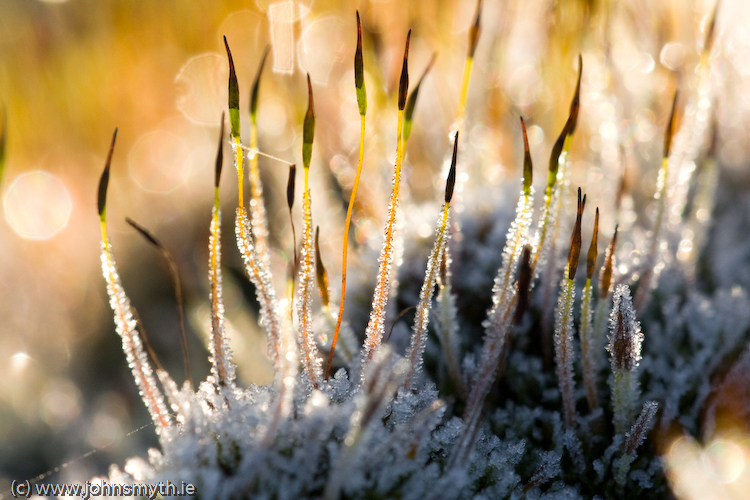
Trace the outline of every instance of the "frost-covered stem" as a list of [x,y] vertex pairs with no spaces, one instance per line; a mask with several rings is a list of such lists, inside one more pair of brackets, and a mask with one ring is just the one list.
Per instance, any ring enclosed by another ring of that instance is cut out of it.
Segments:
[[452,292],[450,265],[450,248],[447,243],[443,255],[445,274],[441,277],[437,299],[439,315],[436,331],[440,340],[449,374],[460,396],[465,399],[466,393],[457,358],[459,354],[459,346],[457,317],[457,308],[455,302],[455,296]]
[[311,206],[311,199],[308,180],[309,168],[304,168],[305,188],[303,203],[304,207],[304,225],[302,246],[300,250],[300,264],[297,309],[299,324],[298,342],[303,368],[308,380],[314,387],[318,387],[322,374],[322,360],[318,355],[312,327],[312,295],[315,279],[315,251],[313,243],[313,236]]
[[211,332],[209,346],[211,366],[211,370],[215,383],[221,386],[233,385],[235,368],[231,361],[231,352],[226,334],[224,322],[224,307],[222,293],[221,250],[220,238],[221,234],[220,223],[221,216],[219,204],[219,192],[217,187],[215,191],[215,201],[213,209],[210,230],[209,253],[209,270],[211,309]]
[[624,434],[633,422],[634,406],[640,398],[639,385],[636,372],[641,356],[641,347],[643,339],[639,324],[635,317],[635,311],[632,306],[629,288],[625,285],[618,285],[614,294],[614,302],[610,318],[610,342],[607,348],[611,355],[611,366],[614,377],[611,388],[612,392],[613,420],[616,434]]
[[583,378],[586,391],[586,396],[589,409],[593,411],[598,406],[597,395],[597,356],[596,343],[593,338],[594,336],[592,320],[592,289],[591,280],[587,279],[582,295],[580,327],[580,336],[583,371]]
[[605,298],[599,297],[596,303],[596,307],[593,314],[593,322],[591,328],[591,332],[589,336],[589,349],[593,363],[593,367],[594,373],[597,373],[606,358],[606,352],[603,348],[605,335],[610,311],[610,303],[611,295],[607,295]]
[[236,213],[235,226],[235,233],[238,247],[242,256],[245,269],[256,290],[256,296],[260,305],[261,322],[268,336],[268,351],[277,372],[281,371],[281,358],[286,354],[280,345],[281,332],[282,326],[275,291],[272,286],[270,274],[262,271],[258,263],[259,259],[249,231],[250,223],[246,209],[238,206]]
[[402,160],[402,144],[403,110],[399,110],[398,118],[396,166],[393,176],[393,188],[388,213],[388,217],[385,228],[385,237],[379,260],[379,266],[369,321],[366,330],[366,336],[362,359],[363,365],[362,374],[366,373],[364,369],[379,347],[385,331],[384,327],[386,308],[389,296],[391,274],[393,263],[395,224],[396,214],[398,207]]
[[424,279],[420,294],[420,299],[417,306],[410,346],[406,354],[409,364],[404,383],[405,388],[410,388],[413,382],[413,377],[420,371],[422,363],[422,356],[424,351],[429,321],[429,317],[435,286],[443,257],[443,253],[449,236],[450,204],[445,202],[436,229],[436,237],[432,251],[428,260]]
[[658,409],[658,403],[654,401],[648,401],[643,404],[641,413],[627,435],[622,456],[616,460],[613,466],[615,474],[615,480],[620,487],[624,486],[632,463],[636,457],[637,448],[642,444],[651,428],[654,418]]
[[107,290],[114,315],[114,320],[117,332],[120,336],[128,365],[131,369],[140,394],[155,424],[157,434],[161,434],[163,430],[170,425],[170,418],[161,392],[158,387],[152,370],[137,331],[129,300],[122,287],[109,241],[107,237],[104,223],[102,221],[102,253],[101,258],[103,275],[107,283]]
[[631,372],[623,370],[615,370],[611,389],[612,393],[613,420],[616,434],[624,434],[632,423],[633,419],[634,407],[638,390],[637,381]]
[[575,298],[575,287],[574,280],[565,277],[560,284],[560,292],[556,314],[555,335],[554,333],[556,366],[558,381],[563,403],[565,424],[569,427],[575,426],[574,370],[573,363],[575,358],[573,343],[573,306]]

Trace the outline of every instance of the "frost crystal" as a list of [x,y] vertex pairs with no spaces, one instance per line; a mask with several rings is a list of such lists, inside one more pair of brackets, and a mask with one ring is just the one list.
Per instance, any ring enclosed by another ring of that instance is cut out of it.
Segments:
[[444,252],[449,237],[450,215],[449,205],[445,204],[437,223],[435,242],[427,264],[424,281],[421,290],[414,323],[410,346],[405,357],[409,360],[410,365],[406,376],[405,387],[409,388],[416,373],[420,371],[422,363],[422,356],[425,346],[429,321],[429,315],[432,304],[432,299]]
[[313,238],[310,189],[304,193],[304,225],[303,242],[300,252],[299,286],[297,306],[299,321],[299,333],[298,340],[302,363],[308,380],[313,386],[317,387],[322,376],[322,359],[318,354],[312,327],[312,293],[315,280],[315,250],[313,244]]
[[224,320],[224,307],[222,293],[221,253],[221,231],[220,227],[221,215],[219,207],[215,205],[212,215],[209,246],[209,279],[211,286],[211,333],[209,347],[212,375],[216,383],[222,386],[227,385],[233,385],[235,374],[235,367],[231,360],[232,355],[225,329]]
[[246,208],[240,207],[236,210],[235,233],[238,247],[242,256],[246,271],[256,290],[256,294],[260,307],[261,322],[268,336],[268,343],[269,355],[273,361],[277,371],[284,371],[282,367],[283,362],[282,358],[285,354],[280,345],[281,332],[282,328],[275,291],[272,286],[270,273],[263,270],[259,264],[259,258],[251,237],[249,229],[250,224],[248,218]]
[[151,367],[136,328],[136,323],[131,309],[130,302],[121,285],[114,258],[109,241],[105,240],[101,243],[102,252],[101,257],[102,271],[107,283],[107,289],[117,331],[121,338],[128,365],[131,369],[140,394],[155,424],[157,433],[161,435],[164,430],[170,425],[170,418],[161,392],[158,387]]

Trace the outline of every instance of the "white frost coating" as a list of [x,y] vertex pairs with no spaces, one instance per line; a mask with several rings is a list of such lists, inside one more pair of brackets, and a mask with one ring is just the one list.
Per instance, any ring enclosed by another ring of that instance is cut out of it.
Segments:
[[221,212],[218,207],[214,206],[212,215],[209,244],[209,279],[211,286],[211,333],[209,345],[211,372],[216,384],[222,386],[232,386],[235,378],[235,367],[231,360],[232,355],[225,329],[224,318],[224,307],[222,293],[221,253],[221,230],[220,226]]
[[598,341],[599,339],[593,329],[592,286],[589,279],[583,290],[581,304],[581,308],[580,329],[579,333],[581,349],[584,382],[586,389],[586,395],[590,410],[592,410],[598,405],[596,388],[597,386],[597,370],[599,357],[603,354],[601,350],[601,345]]
[[304,223],[303,242],[300,251],[299,268],[299,280],[297,308],[299,323],[298,341],[302,364],[306,375],[309,381],[314,387],[318,387],[322,376],[322,358],[319,356],[313,330],[312,297],[315,280],[315,251],[313,239],[310,192],[308,188],[304,195]]
[[488,318],[483,324],[486,330],[486,337],[496,337],[502,335],[512,317],[512,309],[515,304],[515,278],[522,249],[529,239],[529,232],[533,211],[534,193],[533,186],[528,196],[522,190],[516,209],[516,216],[509,229],[506,237],[506,241],[503,251],[502,264],[498,271],[494,284],[492,294],[493,305],[488,314]]
[[390,284],[393,265],[394,249],[394,240],[396,229],[396,216],[398,209],[399,201],[396,190],[400,182],[401,169],[396,168],[393,175],[393,184],[394,188],[389,205],[388,216],[384,230],[384,241],[378,261],[379,264],[376,285],[373,296],[372,306],[368,323],[365,333],[365,342],[362,352],[362,363],[361,374],[365,375],[367,365],[381,344],[385,329],[384,325],[385,321],[386,309],[390,291]]
[[567,278],[567,267],[566,276],[561,282],[558,303],[555,313],[556,317],[554,337],[556,369],[564,410],[565,423],[569,427],[573,427],[575,423],[575,403],[574,394],[575,390],[574,371],[574,361],[575,355],[573,343],[574,330],[573,319],[573,307],[575,299],[575,285],[573,280]]
[[157,385],[154,375],[136,328],[136,322],[133,316],[129,300],[122,287],[109,240],[102,242],[101,246],[102,250],[101,259],[103,275],[107,283],[107,290],[114,315],[114,320],[117,332],[120,336],[128,365],[131,369],[140,394],[148,410],[155,425],[156,432],[160,435],[170,424],[170,420],[163,396]]
[[643,404],[641,413],[626,437],[625,448],[622,456],[613,462],[613,467],[617,484],[621,486],[625,484],[630,467],[636,456],[637,449],[643,442],[652,426],[654,418],[658,409],[658,403],[655,401],[648,401]]
[[413,383],[413,377],[421,370],[429,320],[429,315],[432,304],[432,300],[444,252],[450,234],[450,205],[444,204],[441,214],[437,221],[436,236],[432,251],[428,259],[427,266],[414,321],[411,342],[406,354],[406,359],[410,361],[404,384],[405,388],[410,388]]
[[282,324],[280,318],[275,291],[272,286],[270,272],[263,271],[259,264],[259,259],[249,231],[250,222],[245,207],[239,207],[236,212],[235,234],[239,250],[242,256],[246,271],[256,290],[256,296],[260,305],[261,324],[268,335],[268,350],[277,372],[283,371],[281,358],[285,353],[281,350],[280,343]]
[[488,314],[488,318],[483,323],[485,333],[482,354],[468,400],[464,418],[465,428],[458,445],[451,456],[451,466],[459,462],[466,462],[466,456],[473,446],[484,402],[495,380],[498,364],[508,342],[516,300],[516,283],[515,276],[523,246],[528,242],[528,235],[532,217],[534,192],[532,187],[528,195],[521,191],[516,210],[516,216],[507,234],[502,263],[495,280],[492,297],[493,305]]
[[611,366],[614,376],[611,387],[612,393],[613,420],[617,434],[623,434],[628,430],[634,419],[635,406],[640,398],[640,389],[636,372],[641,356],[641,349],[643,338],[638,321],[635,318],[635,311],[632,304],[629,288],[621,284],[616,287],[614,294],[614,302],[610,318],[610,342],[607,348],[611,356]]
[[613,370],[635,371],[641,359],[641,349],[644,336],[641,331],[640,324],[636,319],[636,313],[633,307],[629,286],[620,283],[615,289],[613,297],[613,305],[610,317],[610,329],[609,344],[607,348],[611,355],[611,365]]

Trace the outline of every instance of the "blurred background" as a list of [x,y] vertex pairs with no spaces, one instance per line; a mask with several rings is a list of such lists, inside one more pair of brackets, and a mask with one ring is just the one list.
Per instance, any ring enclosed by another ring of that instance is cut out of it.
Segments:
[[[395,1],[261,0],[211,2],[98,0],[0,1],[0,102],[6,146],[0,186],[3,215],[0,225],[0,493],[15,479],[31,478],[70,461],[58,479],[92,477],[158,443],[116,337],[100,268],[96,190],[112,133],[119,126],[108,199],[110,235],[126,289],[163,364],[180,384],[183,376],[176,307],[167,265],[123,220],[128,215],[154,232],[175,256],[182,272],[190,350],[196,382],[209,372],[205,336],[209,326],[207,250],[214,163],[221,111],[225,108],[228,71],[222,35],[231,45],[239,81],[244,138],[249,130],[247,109],[250,88],[266,45],[272,47],[262,79],[259,104],[260,150],[284,161],[260,158],[268,205],[277,291],[281,289],[292,242],[284,198],[288,162],[300,162],[302,119],[307,103],[304,75],[309,71],[315,94],[317,128],[311,175],[314,216],[321,227],[322,252],[337,297],[343,219],[358,160],[359,131],[352,62],[356,40],[355,8],[362,14],[369,109],[364,173],[356,207],[350,280],[361,284],[366,301],[395,159],[396,90],[406,32],[413,29],[409,63],[413,86],[435,51],[439,57],[423,85],[407,154],[404,226],[417,241],[429,239],[441,198],[443,164],[451,148],[449,131],[463,127],[461,195],[466,211],[491,210],[518,187],[522,154],[518,115],[526,117],[532,154],[539,170],[534,184],[542,188],[549,150],[566,118],[581,54],[584,62],[581,120],[573,147],[574,179],[602,209],[602,233],[611,234],[615,221],[611,206],[625,164],[633,221],[646,211],[638,202],[653,197],[664,129],[674,90],[693,87],[707,25],[716,0],[524,0],[485,0],[482,7],[482,30],[471,79],[465,123],[455,122],[469,27],[478,8],[474,0]],[[719,12],[718,41],[712,53],[724,174],[742,188],[748,184],[750,65],[749,7],[741,0],[725,0]],[[235,357],[243,383],[267,383],[272,377],[253,297],[232,238],[237,181],[227,164],[223,181],[226,305]]]

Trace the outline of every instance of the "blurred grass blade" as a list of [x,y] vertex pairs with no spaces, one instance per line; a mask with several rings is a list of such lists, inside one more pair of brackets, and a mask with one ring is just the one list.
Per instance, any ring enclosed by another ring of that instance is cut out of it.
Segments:
[[181,282],[179,270],[176,261],[169,250],[149,231],[143,226],[139,224],[131,218],[126,217],[126,222],[132,227],[145,239],[152,245],[158,249],[168,263],[175,291],[175,295],[177,303],[181,345],[184,359],[186,379],[192,387],[193,384],[188,347],[185,328],[184,317],[184,309]]
[[315,251],[316,275],[318,286],[324,307],[327,309],[329,308],[329,293],[328,276],[327,271],[322,261],[319,242],[319,226],[316,226],[315,239]]
[[7,138],[7,118],[6,109],[4,105],[0,105],[0,179],[1,181],[4,175],[5,163],[6,150]]
[[618,227],[616,224],[613,236],[605,254],[605,259],[599,275],[599,295],[601,299],[605,299],[612,291],[613,285],[613,270],[615,266],[615,253],[618,231]]
[[669,118],[666,129],[665,134],[663,154],[663,158],[668,158],[671,150],[672,140],[674,132],[675,117],[677,100],[678,100],[678,92],[676,91],[674,96]]
[[260,80],[268,54],[270,50],[270,46],[266,46],[254,81],[252,87],[250,99],[250,107],[249,109],[251,120],[254,124],[257,124],[257,114],[259,90]]
[[409,96],[404,111],[404,121],[403,140],[405,144],[408,140],[411,132],[415,107],[420,88],[425,78],[431,69],[437,57],[436,51],[432,56],[428,64],[414,89]]

